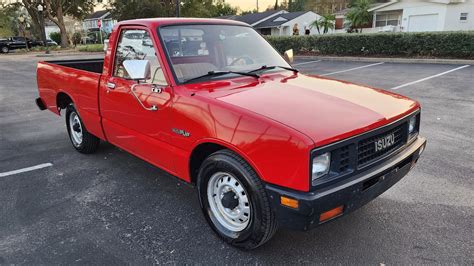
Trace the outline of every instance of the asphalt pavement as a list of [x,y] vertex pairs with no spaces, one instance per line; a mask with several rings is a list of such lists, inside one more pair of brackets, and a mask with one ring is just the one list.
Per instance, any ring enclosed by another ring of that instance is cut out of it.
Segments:
[[[242,251],[224,244],[209,228],[200,212],[196,190],[161,170],[109,144],[102,143],[98,153],[91,155],[79,154],[73,149],[67,136],[64,119],[46,111],[39,111],[33,101],[37,97],[35,63],[43,58],[26,55],[0,55],[0,264],[139,264],[162,263],[267,264],[314,263],[337,264],[474,264],[474,65],[408,64],[381,62],[340,62],[312,60],[299,60],[293,64],[303,72],[389,90],[414,98],[422,103],[421,134],[428,139],[428,146],[417,166],[399,183],[375,200],[353,213],[308,232],[280,230],[269,243],[253,251]],[[10,172],[34,166],[39,168],[24,172]]]

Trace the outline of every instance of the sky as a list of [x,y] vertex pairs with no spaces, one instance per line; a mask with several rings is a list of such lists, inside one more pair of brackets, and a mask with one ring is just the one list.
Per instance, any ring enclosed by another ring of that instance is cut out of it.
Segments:
[[[256,6],[257,0],[225,0],[225,2],[235,7],[239,7],[242,11],[252,10],[256,9]],[[259,11],[262,11],[266,10],[268,6],[274,6],[275,2],[275,0],[258,0],[259,4]],[[283,2],[281,1],[280,1],[278,2]]]

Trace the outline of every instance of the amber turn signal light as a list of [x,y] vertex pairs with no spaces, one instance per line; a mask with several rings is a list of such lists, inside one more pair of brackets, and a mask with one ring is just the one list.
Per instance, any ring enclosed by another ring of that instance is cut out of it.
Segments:
[[282,196],[281,197],[281,205],[292,208],[297,209],[298,209],[299,205],[299,204],[298,200]]
[[343,205],[342,205],[330,210],[323,213],[321,213],[319,221],[322,222],[329,220],[342,214],[343,212]]

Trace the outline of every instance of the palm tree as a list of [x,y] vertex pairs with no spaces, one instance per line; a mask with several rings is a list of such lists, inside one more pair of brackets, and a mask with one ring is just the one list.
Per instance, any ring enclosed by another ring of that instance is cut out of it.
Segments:
[[335,25],[335,21],[336,19],[335,15],[331,14],[325,14],[327,15],[323,15],[320,19],[320,24],[323,29],[323,34],[328,33],[329,29],[334,29]]
[[362,27],[370,23],[371,19],[371,15],[368,10],[370,9],[372,2],[372,0],[356,0],[349,11],[346,16],[349,21],[351,22],[351,26],[355,28],[359,28],[360,32],[362,32]]
[[324,34],[329,32],[329,29],[333,29],[335,26],[335,15],[329,14],[327,14],[322,16],[317,20],[313,21],[310,26],[311,27],[316,27],[318,34],[321,34],[320,30],[321,31],[322,30]]

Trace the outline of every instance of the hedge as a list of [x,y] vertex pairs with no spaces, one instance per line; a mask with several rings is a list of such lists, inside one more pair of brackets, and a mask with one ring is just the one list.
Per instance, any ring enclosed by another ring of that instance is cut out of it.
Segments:
[[474,30],[461,32],[399,33],[343,34],[334,34],[303,36],[295,36],[267,37],[267,40],[281,53],[289,49],[294,49],[296,54],[332,55],[343,56],[373,56],[436,57],[470,59],[474,59]]
[[102,44],[90,44],[86,45],[79,45],[75,48],[79,51],[82,52],[104,52],[104,45]]

